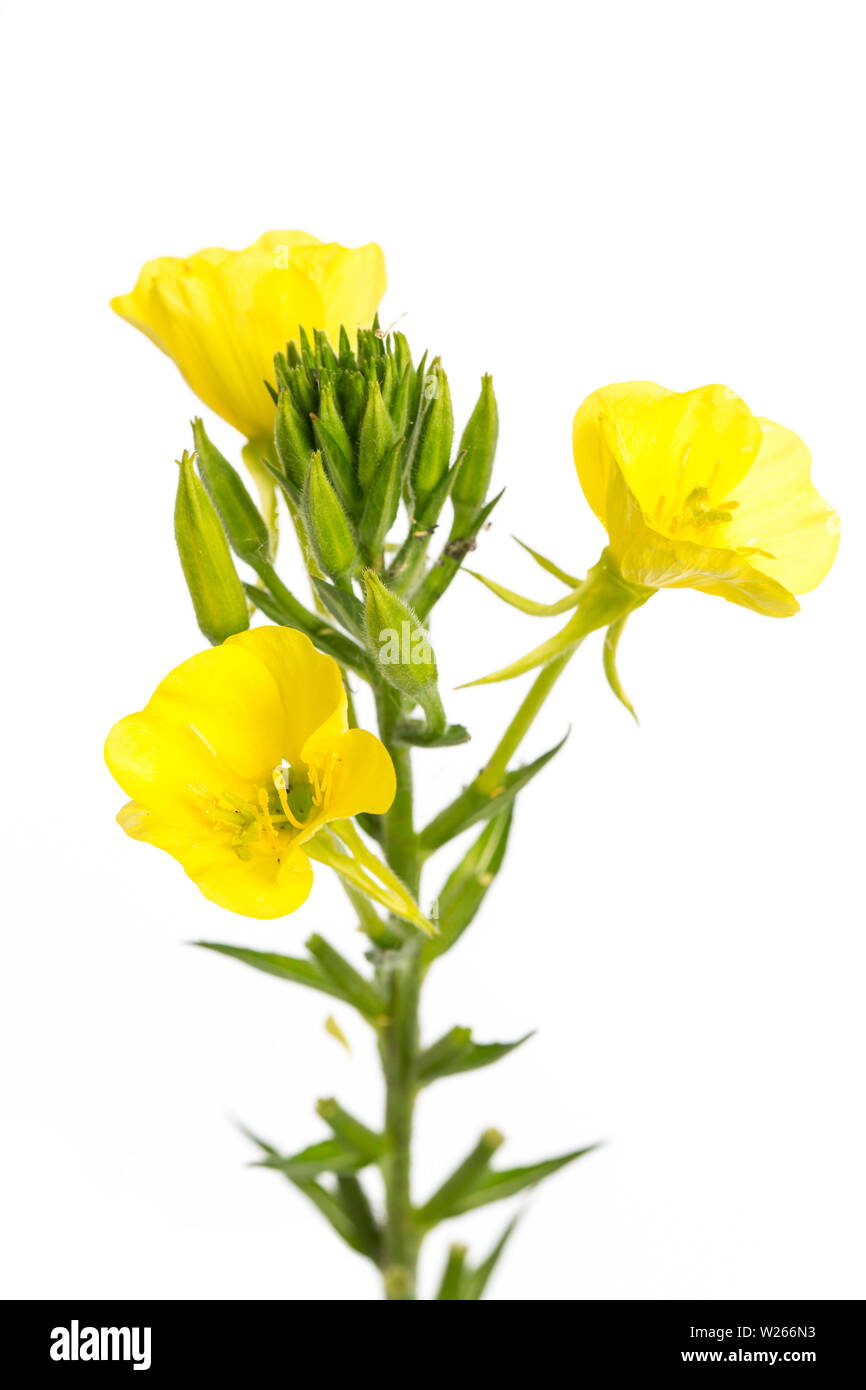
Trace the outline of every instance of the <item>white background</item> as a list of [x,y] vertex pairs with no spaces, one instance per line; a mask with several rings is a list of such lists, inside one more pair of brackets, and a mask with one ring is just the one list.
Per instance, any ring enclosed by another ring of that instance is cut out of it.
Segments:
[[[428,1037],[459,1021],[485,1039],[539,1035],[500,1067],[442,1085],[420,1106],[418,1191],[427,1191],[490,1123],[509,1135],[502,1161],[524,1162],[601,1138],[607,1146],[537,1191],[491,1292],[498,1300],[863,1297],[862,641],[864,290],[862,11],[856,4],[440,4],[167,4],[10,6],[5,21],[4,395],[4,850],[5,1292],[13,1296],[211,1297],[364,1300],[378,1296],[373,1275],[278,1176],[245,1169],[252,1150],[232,1125],[239,1117],[289,1151],[321,1135],[312,1102],[333,1093],[375,1123],[380,1097],[370,1041],[354,1018],[338,1010],[353,1056],[323,1032],[327,1001],[181,944],[200,936],[295,952],[313,929],[359,954],[341,894],[323,875],[299,916],[265,925],[228,916],[206,902],[169,858],[125,839],[112,820],[123,798],[101,763],[101,740],[114,719],[141,706],[164,673],[201,646],[172,545],[174,466],[196,404],[172,365],[107,309],[147,259],[216,243],[240,248],[271,227],[300,227],[350,245],[379,240],[390,268],[384,322],[403,312],[412,345],[442,352],[461,419],[472,406],[481,371],[492,370],[502,410],[499,480],[508,490],[477,560],[487,573],[542,598],[559,592],[508,539],[512,531],[579,572],[597,559],[604,537],[577,488],[570,456],[570,417],[584,395],[606,381],[649,377],[677,389],[720,380],[810,443],[817,485],[842,513],[842,546],[834,571],[793,620],[770,621],[696,593],[662,594],[631,622],[620,666],[643,723],[637,729],[603,684],[598,641],[586,643],[525,746],[533,756],[573,726],[569,744],[520,804],[509,862],[483,917],[430,981],[425,1020]],[[466,576],[453,587],[435,629],[444,689],[503,664],[553,632],[552,625],[512,614]],[[449,714],[476,732],[469,749],[419,756],[427,815],[474,773],[522,692],[512,685],[450,695]],[[481,1254],[507,1216],[496,1207],[437,1232],[422,1271],[428,1295],[450,1235]],[[240,442],[217,421],[213,433],[228,451]]]

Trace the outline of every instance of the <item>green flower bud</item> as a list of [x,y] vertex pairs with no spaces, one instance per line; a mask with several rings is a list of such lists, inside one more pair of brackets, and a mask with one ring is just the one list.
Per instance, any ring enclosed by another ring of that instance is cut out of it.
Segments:
[[238,473],[209,440],[201,420],[197,418],[192,422],[200,477],[221,519],[228,540],[236,555],[254,568],[269,560],[269,535],[265,522],[246,489]]
[[393,445],[395,438],[394,424],[386,406],[377,380],[374,375],[369,383],[366,406],[360,430],[358,476],[361,487],[366,491],[373,479],[383,459]]
[[355,516],[360,507],[361,495],[355,471],[354,450],[337,404],[331,383],[326,379],[320,381],[319,413],[312,416],[315,439],[326,461],[330,478],[346,511]]
[[324,330],[315,329],[314,334],[316,349],[316,361],[319,366],[329,372],[336,370],[338,361]]
[[404,441],[400,439],[394,442],[385,453],[367,490],[359,527],[359,538],[363,552],[367,557],[374,558],[382,551],[386,537],[396,519],[400,501],[403,463],[402,458]]
[[311,427],[308,422],[296,407],[289,390],[285,389],[280,392],[275,424],[274,441],[278,458],[288,480],[296,490],[300,491],[303,486],[314,445]]
[[412,472],[412,490],[415,498],[423,498],[434,491],[447,473],[453,440],[453,412],[447,378],[437,358],[424,380],[420,408],[424,409],[424,399],[430,402],[423,420]]
[[410,607],[397,595],[387,588],[370,569],[364,575],[366,590],[365,622],[368,645],[382,677],[388,684],[420,705],[426,713],[429,733],[441,732],[445,725],[445,716],[438,690],[436,661],[427,633]]
[[468,516],[483,505],[488,491],[498,437],[498,410],[490,375],[484,375],[482,379],[481,393],[464,431],[458,453],[463,455],[463,461],[453,488],[453,499],[456,513]]
[[390,412],[397,435],[406,434],[409,421],[409,414],[414,382],[414,373],[410,363],[404,369],[400,378],[390,406]]
[[193,467],[193,459],[185,450],[179,463],[180,471],[174,516],[175,535],[182,568],[200,629],[212,644],[217,645],[229,636],[249,628],[249,616],[246,598],[234,566],[220,519]]
[[337,378],[337,394],[341,411],[348,435],[353,442],[358,440],[366,402],[367,387],[363,374],[353,368],[344,372]]
[[393,351],[396,363],[398,377],[402,378],[407,369],[412,371],[412,357],[408,342],[404,334],[397,332],[393,334]]
[[359,562],[358,544],[351,524],[330,481],[323,464],[321,455],[318,451],[313,454],[305,482],[302,500],[304,522],[314,554],[323,572],[338,583],[346,580],[357,570]]

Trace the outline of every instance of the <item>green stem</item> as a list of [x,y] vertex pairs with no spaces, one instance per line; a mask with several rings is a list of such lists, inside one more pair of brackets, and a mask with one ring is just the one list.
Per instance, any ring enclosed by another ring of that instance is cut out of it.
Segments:
[[613,569],[605,552],[582,586],[582,593],[579,607],[562,632],[563,651],[541,670],[489,760],[476,779],[477,790],[490,794],[500,785],[506,769],[555,685],[586,636],[593,631],[621,621],[632,611],[647,601],[654,591],[627,584]]
[[479,790],[490,793],[500,785],[508,764],[520,745],[554,686],[577,650],[575,646],[545,666],[537,677],[490,758],[475,781]]
[[[386,1089],[384,1130],[387,1150],[382,1166],[385,1189],[385,1225],[381,1259],[386,1300],[407,1301],[416,1299],[416,1273],[421,1234],[414,1217],[411,1190],[411,1148],[419,1050],[418,1011],[422,974],[421,933],[411,936],[399,950],[388,952],[380,972],[389,997],[388,1022],[381,1034],[380,1047]],[[381,690],[376,694],[380,734],[393,759],[398,783],[394,801],[383,823],[383,848],[387,862],[416,898],[419,892],[422,861],[414,829],[411,751],[395,742],[394,733],[402,713],[402,701],[390,691]]]

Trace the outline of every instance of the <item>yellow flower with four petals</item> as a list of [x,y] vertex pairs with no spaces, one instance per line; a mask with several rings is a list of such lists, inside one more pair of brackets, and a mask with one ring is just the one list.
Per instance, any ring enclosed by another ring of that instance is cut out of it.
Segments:
[[839,518],[810,483],[810,451],[795,433],[769,420],[756,417],[733,391],[717,384],[678,394],[648,381],[607,386],[587,397],[575,416],[573,435],[574,457],[581,485],[590,505],[609,533],[611,559],[626,582],[650,588],[689,587],[722,597],[768,616],[787,616],[798,611],[797,595],[813,589],[829,571],[839,543]]
[[208,899],[236,913],[261,918],[280,917],[303,904],[312,887],[311,841],[325,826],[362,812],[385,813],[395,795],[395,773],[388,751],[372,733],[348,727],[346,696],[338,665],[295,629],[261,627],[238,634],[181,664],[160,683],[144,710],[123,719],[110,730],[105,749],[107,766],[131,799],[117,817],[126,834],[161,848],[176,858]]
[[309,334],[322,328],[336,344],[341,325],[351,331],[371,324],[386,286],[383,252],[375,243],[350,250],[299,231],[269,231],[243,251],[208,248],[186,258],[162,257],[145,264],[133,292],[113,299],[112,308],[172,358],[197,396],[250,441],[270,439],[276,413],[264,381],[274,382],[273,357],[304,329]]

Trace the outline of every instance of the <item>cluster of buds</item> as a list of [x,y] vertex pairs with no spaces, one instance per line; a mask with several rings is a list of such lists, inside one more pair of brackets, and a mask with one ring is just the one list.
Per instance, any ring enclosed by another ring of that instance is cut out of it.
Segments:
[[[176,517],[178,547],[199,623],[207,638],[216,643],[249,624],[242,594],[274,621],[299,627],[346,666],[384,682],[425,713],[424,741],[447,737],[433,655],[423,623],[469,552],[498,498],[487,500],[498,434],[498,411],[490,377],[483,377],[480,395],[456,448],[449,382],[439,359],[414,361],[403,333],[385,334],[375,326],[358,332],[354,350],[346,329],[341,329],[337,348],[317,329],[312,342],[304,331],[274,358],[274,384],[268,384],[275,408],[273,441],[256,460],[278,484],[299,535],[320,612],[310,612],[293,597],[274,573],[270,531],[239,474],[210,441],[200,420],[193,423],[198,478],[185,454]],[[450,498],[453,522],[439,556],[429,560],[430,543]],[[259,585],[241,585],[228,549],[255,572]],[[388,542],[403,503],[407,524],[401,541]]]

